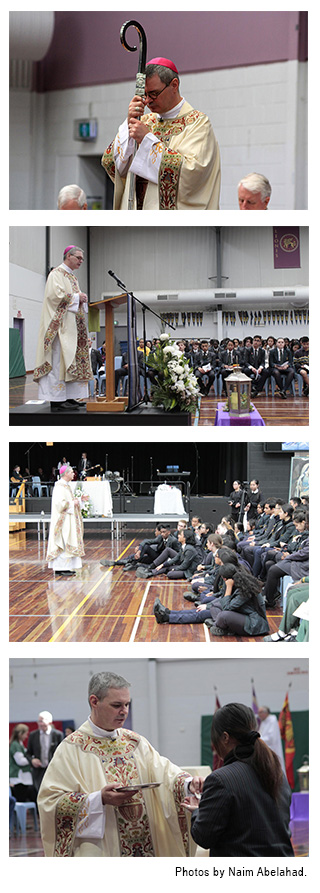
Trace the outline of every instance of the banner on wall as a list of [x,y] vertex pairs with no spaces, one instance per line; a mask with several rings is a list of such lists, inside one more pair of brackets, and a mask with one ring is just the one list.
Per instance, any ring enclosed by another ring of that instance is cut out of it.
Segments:
[[273,227],[273,239],[274,269],[289,269],[301,267],[300,258],[300,227]]

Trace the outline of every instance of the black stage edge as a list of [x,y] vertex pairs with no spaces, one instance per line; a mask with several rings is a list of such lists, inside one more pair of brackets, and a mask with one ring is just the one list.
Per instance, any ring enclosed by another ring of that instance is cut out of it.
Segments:
[[104,425],[111,426],[158,426],[162,425],[169,426],[191,426],[191,413],[167,412],[155,407],[143,404],[140,405],[130,412],[89,412],[83,407],[75,411],[61,413],[52,411],[48,402],[39,406],[32,404],[26,404],[11,409],[9,415],[9,424],[16,426],[40,425],[48,422],[55,426],[63,426],[78,425],[91,427]]

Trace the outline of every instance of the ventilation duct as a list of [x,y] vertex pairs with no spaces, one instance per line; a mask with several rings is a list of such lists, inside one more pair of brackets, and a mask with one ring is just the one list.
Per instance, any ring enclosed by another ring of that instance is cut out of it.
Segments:
[[48,50],[53,36],[54,26],[54,12],[32,11],[34,12],[12,11],[9,14],[10,37],[9,42],[9,54],[11,60],[26,60],[35,62],[41,60],[46,54]]

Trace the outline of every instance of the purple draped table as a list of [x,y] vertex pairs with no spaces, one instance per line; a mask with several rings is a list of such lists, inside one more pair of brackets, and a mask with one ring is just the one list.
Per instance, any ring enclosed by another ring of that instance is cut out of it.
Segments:
[[307,821],[309,817],[309,792],[293,792],[292,797],[290,811],[290,821],[300,820],[301,821]]
[[265,423],[257,409],[253,403],[253,411],[248,416],[236,417],[230,417],[230,413],[224,410],[225,402],[219,403],[218,402],[215,419],[215,426],[265,426]]

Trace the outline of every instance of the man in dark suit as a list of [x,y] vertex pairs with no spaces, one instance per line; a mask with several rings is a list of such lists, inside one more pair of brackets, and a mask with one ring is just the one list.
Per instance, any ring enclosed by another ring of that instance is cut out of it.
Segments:
[[220,356],[220,361],[221,373],[223,384],[223,389],[226,394],[225,379],[232,373],[232,369],[233,365],[239,364],[240,354],[239,356],[239,351],[234,348],[233,340],[229,339],[225,349],[221,351]]
[[85,479],[87,472],[89,472],[92,467],[92,464],[88,457],[86,452],[83,452],[79,461],[78,466],[78,471],[81,478]]
[[201,344],[200,349],[196,354],[194,358],[194,373],[196,378],[202,395],[207,396],[214,381],[218,355],[216,351],[210,347],[207,341],[202,341]]
[[262,390],[269,375],[268,367],[266,369],[266,358],[264,349],[262,347],[261,337],[255,334],[252,345],[248,348],[245,348],[242,365],[243,371],[252,381],[251,395],[254,397]]
[[[285,343],[283,338],[277,338],[276,347],[271,350],[269,356],[269,364],[271,373],[275,379],[279,389],[279,395],[284,399],[286,399],[286,391],[289,387],[294,377],[294,371],[292,355],[289,348],[285,347]],[[284,375],[285,381],[283,386],[282,379]]]
[[33,781],[35,787],[38,792],[43,776],[50,761],[58,745],[63,740],[63,733],[52,726],[52,714],[47,711],[43,711],[39,714],[38,721],[38,730],[32,731],[29,736],[27,750],[27,755],[31,758]]

